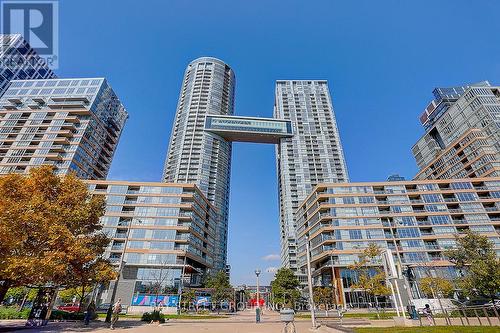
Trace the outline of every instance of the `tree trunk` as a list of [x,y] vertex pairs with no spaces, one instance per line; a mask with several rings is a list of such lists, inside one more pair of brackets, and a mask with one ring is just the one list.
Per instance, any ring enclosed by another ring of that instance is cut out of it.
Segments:
[[30,291],[28,288],[28,291],[25,293],[20,306],[19,309],[20,313],[22,311],[25,305],[28,295]]
[[85,286],[82,286],[82,295],[81,295],[78,308],[77,313],[78,315],[81,311],[82,303],[84,299],[85,293]]
[[4,280],[0,285],[0,303],[2,303],[5,297],[7,292],[11,285],[12,284],[10,280]]

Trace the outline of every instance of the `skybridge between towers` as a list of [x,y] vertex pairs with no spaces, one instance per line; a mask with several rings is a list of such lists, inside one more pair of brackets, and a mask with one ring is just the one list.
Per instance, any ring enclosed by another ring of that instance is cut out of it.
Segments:
[[261,143],[278,144],[280,139],[292,137],[293,133],[292,124],[290,120],[269,118],[249,117],[236,116],[216,115],[207,115],[205,121],[205,131],[215,134],[230,142],[248,142]]

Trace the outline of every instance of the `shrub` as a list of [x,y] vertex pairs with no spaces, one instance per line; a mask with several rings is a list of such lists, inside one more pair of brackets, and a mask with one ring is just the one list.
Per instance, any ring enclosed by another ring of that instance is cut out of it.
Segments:
[[165,316],[159,311],[154,310],[152,313],[148,312],[143,313],[141,320],[143,321],[150,322],[156,322],[165,323]]
[[29,309],[24,309],[20,312],[17,307],[0,307],[0,319],[27,319],[31,310]]
[[[51,313],[50,319],[53,320],[75,320],[79,321],[80,320],[84,320],[85,316],[85,313],[83,312],[78,313],[72,312],[63,311],[54,309]],[[92,316],[91,320],[93,320],[97,318],[97,313],[94,312],[93,316]]]

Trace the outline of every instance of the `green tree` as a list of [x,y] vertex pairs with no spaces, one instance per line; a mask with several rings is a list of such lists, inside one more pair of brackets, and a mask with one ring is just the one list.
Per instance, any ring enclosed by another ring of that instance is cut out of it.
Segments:
[[377,317],[379,317],[378,297],[383,296],[390,295],[390,290],[386,284],[386,275],[382,267],[381,257],[382,251],[375,243],[370,243],[368,247],[363,250],[359,257],[358,261],[348,267],[357,273],[357,281],[351,285],[351,289],[359,289],[364,290],[367,294],[372,296],[375,300],[376,305]]
[[184,308],[189,309],[191,304],[194,304],[196,300],[196,294],[194,289],[190,289],[186,288],[182,290],[182,304]]
[[440,277],[432,277],[431,276],[420,279],[419,283],[421,291],[425,294],[426,297],[432,298],[449,297],[452,293],[454,289],[452,283],[448,280],[444,278]]
[[206,281],[205,286],[212,289],[212,302],[216,304],[218,310],[219,309],[220,303],[224,301],[230,301],[233,297],[233,290],[231,284],[230,286],[229,278],[224,271],[219,271],[214,274],[209,276]]
[[40,286],[50,283],[56,286],[75,287],[85,285],[90,281],[107,280],[114,277],[113,268],[107,261],[101,259],[109,240],[102,232],[102,225],[99,220],[104,212],[104,196],[92,196],[86,184],[72,174],[62,177],[55,175],[51,166],[44,166],[31,169],[28,175],[10,174],[0,178],[0,303],[9,287],[27,285]]
[[447,251],[445,254],[449,259],[459,269],[463,272],[464,276],[457,280],[458,286],[468,295],[478,295],[489,298],[493,300],[500,291],[500,258],[497,257],[494,249],[494,245],[486,236],[480,235],[471,231],[466,231],[466,235],[462,237],[456,236],[456,248]]
[[34,288],[20,287],[15,287],[13,288],[9,288],[5,296],[5,299],[9,299],[11,298],[13,299],[15,303],[19,304],[20,310],[23,308],[26,301],[32,301],[36,296],[38,290]]
[[313,290],[313,299],[315,304],[324,306],[325,310],[328,310],[330,304],[334,303],[334,298],[332,292],[332,288],[326,287],[315,287]]
[[291,269],[287,268],[280,268],[275,274],[274,279],[271,283],[271,287],[273,298],[273,303],[277,304],[281,304],[285,307],[293,307],[297,301],[300,297],[300,291],[297,289],[300,285],[299,281],[294,273]]

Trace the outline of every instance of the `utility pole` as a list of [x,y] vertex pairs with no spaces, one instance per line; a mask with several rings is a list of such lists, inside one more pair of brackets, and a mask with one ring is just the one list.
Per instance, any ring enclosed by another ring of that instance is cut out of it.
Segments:
[[309,239],[310,238],[306,237],[306,248],[307,268],[308,286],[309,290],[310,306],[311,314],[312,328],[316,330],[316,322],[314,308],[315,308],[314,303],[313,295],[312,278],[311,273],[310,254],[309,243]]

